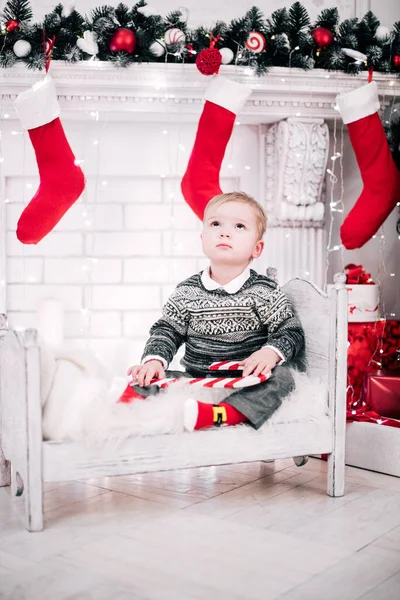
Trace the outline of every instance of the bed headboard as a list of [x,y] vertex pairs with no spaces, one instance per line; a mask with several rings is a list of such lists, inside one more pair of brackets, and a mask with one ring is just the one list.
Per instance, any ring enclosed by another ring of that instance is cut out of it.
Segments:
[[[310,374],[327,381],[333,375],[329,371],[330,364],[329,357],[332,352],[334,356],[339,349],[336,340],[336,336],[339,330],[347,336],[347,296],[345,286],[345,276],[341,273],[335,276],[335,284],[330,297],[311,282],[297,278],[290,281],[283,286],[282,290],[289,298],[305,332],[305,349],[298,361],[300,366],[305,367]],[[344,301],[338,302],[338,290],[343,290]],[[346,355],[347,343],[339,350]]]

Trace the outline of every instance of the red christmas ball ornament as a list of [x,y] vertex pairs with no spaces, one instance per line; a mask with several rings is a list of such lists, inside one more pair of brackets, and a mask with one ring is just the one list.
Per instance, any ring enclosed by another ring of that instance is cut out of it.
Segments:
[[393,64],[395,68],[396,69],[400,69],[400,55],[395,55],[393,58]]
[[202,74],[207,76],[217,74],[221,65],[222,60],[222,56],[219,50],[213,47],[211,47],[201,51],[196,59],[196,65],[198,69]]
[[109,43],[109,49],[113,52],[125,51],[130,54],[134,52],[136,45],[136,37],[134,33],[129,29],[125,28],[119,28],[113,35]]
[[318,49],[323,49],[321,48],[329,47],[333,42],[334,38],[333,34],[330,30],[323,27],[318,27],[312,31],[313,38],[317,45]]
[[19,22],[17,22],[17,21],[12,19],[7,22],[6,27],[7,32],[11,33],[12,31],[16,30],[19,26]]

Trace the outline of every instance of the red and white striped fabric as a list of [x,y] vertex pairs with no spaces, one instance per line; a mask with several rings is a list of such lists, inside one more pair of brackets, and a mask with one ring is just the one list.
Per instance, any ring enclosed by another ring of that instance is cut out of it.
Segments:
[[210,365],[210,370],[243,370],[243,366],[238,363],[240,362],[234,361],[224,361],[222,362],[215,362]]
[[151,385],[156,385],[163,389],[173,384],[178,383],[185,385],[192,385],[196,387],[209,388],[243,388],[253,386],[266,381],[270,376],[270,372],[269,374],[256,376],[251,375],[246,377],[230,378],[185,378],[187,377],[179,378],[168,378],[151,381]]
[[[152,381],[150,385],[156,385],[163,389],[173,384],[178,383],[185,385],[192,385],[196,387],[209,388],[223,388],[228,389],[243,388],[253,386],[263,382],[269,379],[271,372],[266,375],[259,375],[257,376],[251,375],[244,377],[229,378],[229,377],[219,377],[212,378],[208,377],[194,378],[166,378]],[[235,371],[244,369],[237,361],[226,361],[222,362],[216,362],[211,364],[210,369],[214,371],[223,370],[233,370]]]

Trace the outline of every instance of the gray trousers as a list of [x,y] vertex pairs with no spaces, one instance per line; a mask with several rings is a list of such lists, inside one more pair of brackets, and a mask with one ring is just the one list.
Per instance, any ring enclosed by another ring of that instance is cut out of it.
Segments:
[[[231,405],[244,415],[255,429],[260,428],[271,416],[281,404],[283,399],[294,389],[294,381],[293,376],[288,366],[282,365],[274,368],[270,378],[265,382],[249,387],[235,390],[227,397],[222,401]],[[135,392],[143,397],[156,395],[164,391],[155,385],[141,387],[137,385],[132,385]],[[166,371],[166,377],[174,378],[181,377],[191,377],[190,373],[179,371]],[[218,371],[218,377],[240,377],[243,373],[240,371]],[[191,397],[195,396],[193,387],[191,390]],[[215,377],[215,374],[209,375],[205,376]]]

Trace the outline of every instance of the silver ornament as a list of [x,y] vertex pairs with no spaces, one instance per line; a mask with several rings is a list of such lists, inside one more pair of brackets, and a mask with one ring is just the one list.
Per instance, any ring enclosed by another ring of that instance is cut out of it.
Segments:
[[13,46],[13,51],[15,55],[19,58],[23,58],[28,56],[30,53],[32,49],[31,45],[28,41],[24,40],[17,40]]
[[160,57],[164,55],[166,51],[166,46],[165,44],[162,40],[158,39],[152,43],[149,48],[151,53],[156,57]]
[[388,27],[381,25],[379,25],[375,33],[375,38],[380,42],[384,44],[385,44],[389,43],[390,39],[390,31]]
[[233,52],[230,48],[224,47],[219,49],[220,53],[222,57],[222,64],[226,65],[227,64],[231,63],[234,57],[234,53]]

